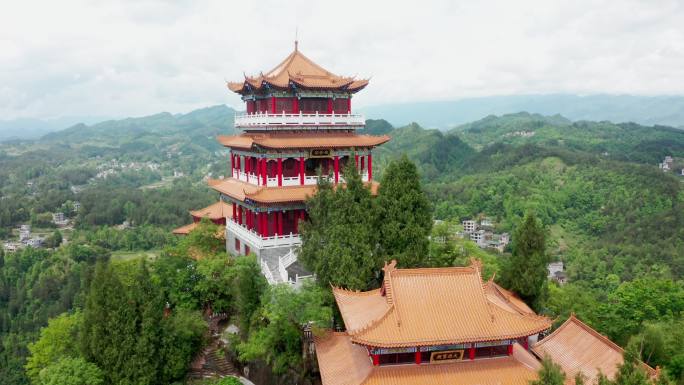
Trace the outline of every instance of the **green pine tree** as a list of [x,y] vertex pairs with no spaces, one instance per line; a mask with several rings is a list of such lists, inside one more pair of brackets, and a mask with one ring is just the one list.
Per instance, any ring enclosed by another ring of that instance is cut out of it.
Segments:
[[538,372],[538,380],[530,381],[530,385],[564,385],[565,379],[565,374],[562,370],[560,366],[554,363],[549,357],[545,357],[542,361],[542,366]]
[[115,278],[108,262],[98,262],[94,272],[83,312],[83,322],[80,340],[81,351],[86,360],[94,363],[105,370],[105,379],[110,380],[107,375],[109,363],[118,358],[110,348],[113,332],[109,330],[111,306],[112,299],[109,294],[123,291],[119,281]]
[[159,372],[164,363],[160,361],[159,350],[159,343],[161,336],[161,321],[163,316],[164,302],[157,287],[152,283],[148,269],[143,260],[137,266],[134,275],[134,283],[129,289],[136,308],[136,315],[139,320],[135,332],[137,336],[134,347],[134,355],[128,359],[131,374],[137,384],[145,385],[159,383]]
[[538,309],[547,291],[547,265],[549,261],[546,251],[546,245],[545,230],[532,212],[526,215],[521,224],[517,226],[513,235],[513,251],[512,255],[503,268],[502,277],[502,284],[515,292]]
[[378,192],[377,203],[377,220],[380,237],[379,242],[383,258],[387,260],[396,259],[400,267],[418,267],[424,265],[428,256],[429,242],[428,238],[432,227],[432,208],[421,186],[420,179],[416,165],[404,154],[401,158],[391,161],[384,172]]
[[170,383],[182,376],[194,352],[201,342],[201,337],[206,328],[204,321],[184,313],[174,314],[166,321],[163,316],[164,302],[161,289],[153,280],[144,261],[133,261],[112,266],[108,263],[99,263],[96,268],[83,312],[83,324],[81,336],[81,348],[84,358],[96,364],[103,372],[106,383],[122,385],[146,385]]
[[361,290],[370,287],[376,278],[382,263],[377,253],[378,232],[374,225],[375,207],[369,188],[363,184],[356,168],[351,165],[344,170],[345,185],[335,187],[327,180],[320,178],[316,194],[306,202],[309,219],[300,226],[302,241],[299,259],[306,268],[316,274],[318,283],[325,287],[332,285]]

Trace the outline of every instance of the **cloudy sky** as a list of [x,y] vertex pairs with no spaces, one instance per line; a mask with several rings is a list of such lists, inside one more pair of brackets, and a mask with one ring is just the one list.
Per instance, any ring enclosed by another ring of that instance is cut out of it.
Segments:
[[137,116],[161,111],[182,112],[219,103],[237,106],[241,100],[226,90],[224,80],[241,80],[244,72],[251,74],[269,70],[291,52],[297,27],[301,51],[328,69],[339,74],[372,77],[371,84],[355,98],[355,106],[396,102],[438,100],[474,96],[543,93],[684,94],[684,1],[578,0],[559,2],[548,0],[452,1],[313,1],[229,0],[208,1],[3,1],[0,14],[0,120],[28,117],[95,116],[110,117]]

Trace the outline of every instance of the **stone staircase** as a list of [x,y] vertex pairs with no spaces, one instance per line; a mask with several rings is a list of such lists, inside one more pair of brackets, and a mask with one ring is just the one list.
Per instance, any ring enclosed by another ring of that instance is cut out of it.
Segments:
[[239,372],[220,350],[220,332],[218,324],[222,320],[226,318],[225,314],[213,314],[206,319],[209,325],[209,336],[210,340],[209,344],[205,347],[196,355],[191,364],[188,374],[188,380],[198,380],[208,378],[219,378],[229,376],[240,376]]

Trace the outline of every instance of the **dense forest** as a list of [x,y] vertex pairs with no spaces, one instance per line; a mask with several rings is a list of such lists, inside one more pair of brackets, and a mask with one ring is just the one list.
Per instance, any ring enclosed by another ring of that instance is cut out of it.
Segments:
[[[326,289],[314,285],[297,292],[281,287],[268,287],[258,274],[259,268],[251,258],[228,260],[211,224],[182,241],[168,234],[170,229],[190,221],[187,211],[211,203],[215,198],[202,179],[224,174],[228,168],[226,155],[213,136],[232,132],[232,109],[215,107],[181,115],[164,114],[71,128],[37,140],[0,143],[0,239],[16,238],[16,226],[27,223],[49,232],[62,232],[69,242],[53,249],[30,249],[0,254],[0,384],[43,384],[66,373],[80,373],[107,383],[170,383],[182,380],[192,355],[204,345],[207,325],[201,311],[229,312],[240,330],[231,352],[243,362],[265,362],[277,374],[298,382],[307,363],[302,361],[299,324],[313,320],[328,327],[336,312]],[[302,257],[310,268],[330,273],[327,280],[360,289],[371,286],[383,259],[396,258],[406,266],[445,266],[466,264],[471,256],[483,260],[486,274],[511,279],[504,274],[514,253],[497,254],[451,236],[461,220],[485,215],[495,219],[497,230],[515,234],[530,211],[538,219],[548,259],[564,261],[569,282],[562,286],[550,284],[535,303],[537,309],[561,322],[572,312],[622,345],[641,345],[643,360],[666,368],[673,379],[684,384],[684,356],[676,347],[684,345],[684,177],[658,170],[657,163],[669,155],[681,164],[684,157],[684,131],[670,128],[599,122],[573,122],[561,117],[521,113],[498,117],[492,116],[447,131],[429,130],[414,124],[397,128],[382,120],[367,121],[366,134],[389,134],[393,139],[377,150],[378,175],[391,190],[372,202],[361,188],[327,195],[342,202],[335,208],[320,203],[318,219],[355,239],[358,255],[372,253],[377,259],[354,262],[365,270],[359,272],[339,271],[304,248]],[[339,221],[351,202],[366,202],[378,224],[358,233],[347,231],[358,224]],[[406,217],[409,210],[386,197],[405,193],[443,223],[431,229],[431,218]],[[58,210],[75,220],[73,229],[56,231],[50,215]],[[112,348],[102,324],[115,336],[131,335],[140,344]],[[415,238],[403,239],[388,223],[409,222]],[[138,367],[127,367],[123,356],[146,357]],[[149,252],[153,257],[122,258],[123,253]],[[150,310],[161,306],[170,309],[167,317]],[[411,241],[431,234],[431,242],[417,243]],[[407,186],[391,180],[416,180]],[[332,258],[340,252],[333,248],[325,252]],[[304,237],[326,237],[311,231]],[[106,178],[97,175],[111,169]]]

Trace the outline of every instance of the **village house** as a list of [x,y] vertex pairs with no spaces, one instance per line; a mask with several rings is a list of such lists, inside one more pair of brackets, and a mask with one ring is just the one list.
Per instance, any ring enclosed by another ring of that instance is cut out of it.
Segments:
[[20,226],[19,235],[19,241],[22,242],[27,241],[31,236],[31,225],[25,224],[24,224]]
[[463,235],[477,244],[480,248],[489,248],[494,249],[502,253],[510,241],[509,233],[497,234],[490,230],[494,227],[494,222],[490,217],[485,217],[478,222],[474,220],[466,220],[462,221],[463,231]]

